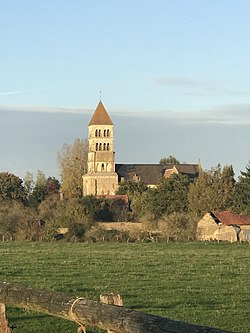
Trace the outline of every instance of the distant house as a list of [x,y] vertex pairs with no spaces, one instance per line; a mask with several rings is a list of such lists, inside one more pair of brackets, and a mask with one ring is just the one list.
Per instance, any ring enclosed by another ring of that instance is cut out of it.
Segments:
[[199,174],[200,166],[197,164],[168,164],[164,165],[158,164],[115,164],[115,171],[118,175],[118,183],[130,180],[143,182],[149,187],[156,187],[156,186],[161,178],[168,178],[174,174],[180,174],[188,176],[189,179],[195,179]]
[[237,214],[229,211],[218,212],[217,210],[212,212],[208,213],[198,222],[197,231],[197,240],[209,240],[228,241],[232,242],[239,241],[250,241],[250,216],[242,215]]

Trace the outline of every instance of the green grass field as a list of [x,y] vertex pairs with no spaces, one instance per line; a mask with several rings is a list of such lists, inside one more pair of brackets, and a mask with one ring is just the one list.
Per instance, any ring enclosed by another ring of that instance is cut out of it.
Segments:
[[[204,325],[216,327],[242,333],[250,332],[250,245],[203,243],[153,243],[131,244],[109,243],[105,244],[57,243],[29,243],[7,242],[0,244],[0,281],[20,283],[28,286],[60,291],[95,300],[99,300],[99,295],[104,292],[119,292],[123,298],[125,306],[144,312]],[[8,308],[8,316],[10,323],[15,325],[14,333],[53,332],[76,332],[76,324],[42,314],[33,313],[18,309]]]

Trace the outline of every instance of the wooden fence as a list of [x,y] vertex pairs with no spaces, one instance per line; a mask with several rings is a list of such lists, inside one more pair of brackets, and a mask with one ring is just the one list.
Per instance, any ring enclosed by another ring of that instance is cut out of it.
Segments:
[[66,294],[65,293],[32,288],[17,284],[4,283],[0,283],[0,303],[11,306],[18,307],[41,313],[45,313],[53,316],[60,317],[67,320],[75,321],[80,327],[80,331],[85,331],[85,326],[89,326],[96,327],[118,333],[209,333],[234,333],[210,327],[201,326],[161,317],[140,312],[120,306],[105,304]]

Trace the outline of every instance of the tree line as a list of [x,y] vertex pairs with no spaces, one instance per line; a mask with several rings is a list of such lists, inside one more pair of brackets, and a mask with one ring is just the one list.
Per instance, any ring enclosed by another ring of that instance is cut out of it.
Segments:
[[[65,227],[69,230],[66,236],[68,240],[84,240],[93,225],[100,221],[124,221],[141,222],[147,225],[150,230],[156,229],[167,235],[167,238],[180,240],[195,239],[197,221],[206,213],[215,210],[229,210],[239,213],[250,215],[250,164],[246,165],[246,170],[242,172],[236,181],[232,165],[224,166],[217,165],[210,170],[201,170],[198,177],[194,180],[190,180],[187,176],[180,174],[174,174],[169,178],[161,178],[155,188],[149,188],[143,183],[129,180],[120,184],[117,194],[127,194],[129,201],[129,207],[121,200],[98,199],[93,196],[83,196],[82,187],[82,176],[87,170],[87,157],[88,147],[87,140],[76,139],[72,145],[64,145],[58,155],[58,161],[60,168],[62,182],[52,177],[46,177],[42,171],[38,171],[34,180],[32,173],[27,172],[24,179],[7,172],[0,172],[0,235],[1,239],[26,240],[51,240],[58,232],[58,228]],[[175,157],[170,156],[160,160],[160,164],[175,163],[180,163]]]

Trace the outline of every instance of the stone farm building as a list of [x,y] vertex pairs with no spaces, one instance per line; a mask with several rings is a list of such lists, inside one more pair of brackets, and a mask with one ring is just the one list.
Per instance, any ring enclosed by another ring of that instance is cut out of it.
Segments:
[[207,240],[228,241],[232,242],[239,241],[246,241],[250,242],[250,216],[241,215],[228,211],[219,212],[215,211],[206,214],[198,223],[197,228],[197,240]]
[[154,164],[115,164],[114,139],[114,125],[101,100],[100,101],[92,117],[88,126],[88,140],[89,144],[88,161],[87,174],[83,176],[83,191],[84,195],[107,196],[111,196],[115,195],[119,182],[123,182],[129,180],[144,182],[148,187],[155,187],[162,177],[169,177],[174,173],[187,175],[189,178],[193,179],[198,176],[200,167],[198,164],[170,164],[166,165]]

